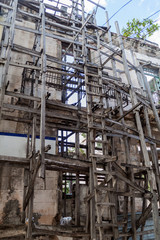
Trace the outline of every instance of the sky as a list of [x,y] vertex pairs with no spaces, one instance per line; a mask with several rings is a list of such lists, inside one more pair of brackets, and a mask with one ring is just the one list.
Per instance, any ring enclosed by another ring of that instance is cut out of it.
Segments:
[[[140,20],[147,18],[156,12],[159,11],[159,12],[150,18],[160,25],[160,0],[90,0],[92,1],[101,4],[104,8],[105,6],[105,10],[104,10],[100,8],[97,9],[97,24],[100,26],[106,26],[106,10],[108,13],[109,17],[110,21],[109,21],[111,28],[110,30],[113,32],[116,32],[115,25],[115,21],[118,21],[121,31],[123,27],[125,27],[127,22],[133,20],[131,19],[136,18]],[[146,40],[148,40],[158,43],[160,47],[160,28],[158,31],[154,33],[155,34]],[[85,8],[86,12],[90,13],[95,9],[95,5],[91,3],[88,0],[84,0],[85,4]],[[60,0],[61,3],[67,4],[71,7],[67,11],[71,11],[72,7],[72,3],[71,0]],[[57,6],[57,2],[56,4],[55,1],[49,0],[43,0],[47,3],[51,3],[52,1],[52,5]],[[122,8],[117,14],[116,12],[121,8]],[[60,4],[58,6],[60,9]],[[81,2],[81,0],[78,1]]]
[[[112,32],[116,32],[115,27],[115,21],[118,21],[120,28],[121,29],[126,26],[127,21],[131,21],[133,18],[137,18],[140,20],[142,20],[150,16],[159,10],[160,10],[160,0],[131,0],[131,2],[130,3],[129,0],[94,0],[94,2],[98,2],[106,8],[106,10],[101,10],[103,9],[98,8],[97,13],[97,21],[98,25],[104,25],[105,27],[106,20],[105,11],[107,11],[110,19],[111,30]],[[160,30],[159,30],[151,37],[147,39],[149,40],[158,43],[160,47]],[[160,26],[160,11],[152,17],[150,19],[156,20],[156,24],[157,22]],[[127,3],[128,2],[129,2],[125,7],[120,10],[112,19],[112,17],[121,7]],[[88,10],[92,11],[93,7],[93,5],[89,5],[87,10]]]

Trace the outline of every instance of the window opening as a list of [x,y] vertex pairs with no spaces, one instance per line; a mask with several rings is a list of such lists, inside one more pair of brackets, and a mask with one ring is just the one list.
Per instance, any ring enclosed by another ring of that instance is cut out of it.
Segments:
[[157,68],[148,67],[144,67],[143,70],[149,84],[150,88],[153,98],[155,105],[160,105],[160,84],[159,69]]

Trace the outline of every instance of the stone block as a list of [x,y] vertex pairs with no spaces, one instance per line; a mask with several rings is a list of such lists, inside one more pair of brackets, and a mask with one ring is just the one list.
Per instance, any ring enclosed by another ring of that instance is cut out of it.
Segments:
[[34,189],[37,190],[44,190],[44,180],[41,178],[37,177],[35,182]]
[[4,177],[9,177],[11,171],[11,167],[7,166],[8,167],[0,167],[0,174],[1,178]]
[[59,236],[58,239],[61,240],[73,240],[73,238],[67,237],[63,237]]
[[53,215],[44,215],[40,217],[39,222],[40,224],[45,225],[52,225]]
[[56,180],[59,180],[55,177],[53,178],[46,178],[46,190],[56,190],[58,186],[58,181]]
[[[45,190],[56,190],[57,188],[57,178],[55,177],[46,177]],[[44,183],[43,179],[39,178],[36,178],[35,186],[35,190],[44,190]]]
[[1,182],[1,190],[6,190],[10,189],[10,180],[9,182],[10,178],[8,177],[2,177]]
[[54,203],[47,203],[49,204],[43,203],[34,203],[33,208],[34,213],[38,213],[42,215],[47,215],[45,216],[50,215],[51,215],[55,216],[57,212],[57,204],[56,202]]
[[58,177],[58,172],[56,171],[51,171],[47,170],[46,173],[46,178],[52,177],[50,178],[54,177]]
[[37,203],[52,203],[56,201],[57,199],[57,191],[55,190],[35,190],[34,193],[34,202]]

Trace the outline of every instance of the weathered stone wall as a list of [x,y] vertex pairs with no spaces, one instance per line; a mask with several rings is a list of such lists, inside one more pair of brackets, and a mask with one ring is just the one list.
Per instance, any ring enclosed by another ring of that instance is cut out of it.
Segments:
[[58,206],[58,191],[57,187],[58,183],[57,184],[58,178],[58,173],[56,172],[50,171],[46,171],[46,176],[45,191],[44,188],[44,183],[43,179],[39,178],[36,179],[34,194],[34,205],[33,210],[34,214],[39,214],[40,216],[39,220],[37,221],[41,224],[52,225],[52,223],[53,219],[57,212]]
[[[0,223],[20,223],[21,219],[23,199],[24,189],[24,170],[20,168],[13,168],[8,165],[0,167]],[[58,172],[48,171],[46,173],[46,186],[44,186],[43,180],[37,177],[35,186],[34,197],[34,210],[35,219],[37,217],[40,224],[52,224],[52,221],[57,212],[57,206],[58,202],[57,197],[57,186]],[[16,91],[20,92],[23,68],[10,66],[7,78],[7,81],[9,81],[8,91]],[[16,133],[27,134],[27,125],[25,124],[16,123],[11,121],[2,120],[0,124],[0,132],[11,133]],[[34,42],[34,34],[20,30],[15,30],[14,44],[16,44],[28,48],[32,49]],[[57,57],[61,57],[61,44],[59,41],[48,38],[46,39],[47,45],[47,54]],[[27,61],[32,61],[32,58],[28,55],[15,52],[12,51],[11,60],[16,63],[26,64]],[[53,89],[48,88],[45,90],[51,92],[51,96],[50,99],[61,99],[61,93]],[[22,20],[17,22],[18,25],[33,29],[35,29],[35,24],[33,23]],[[54,129],[51,131],[46,131],[46,136],[56,137],[56,132]],[[8,110],[6,111],[12,112],[12,116],[18,116],[17,111]],[[5,103],[11,103],[11,98],[9,97],[5,97]],[[13,97],[12,101],[17,101],[17,99]],[[0,30],[0,37],[1,39],[2,28]],[[28,85],[28,94],[30,94],[29,87]],[[41,93],[39,88],[39,97]],[[8,147],[8,151],[10,151],[9,146]],[[52,66],[56,66],[54,63]],[[56,149],[54,149],[55,154]],[[17,144],[17,148],[19,147]]]
[[7,166],[9,167],[1,167],[0,170],[0,222],[4,224],[11,224],[15,223],[16,224],[20,224],[21,220],[21,216],[23,199],[23,170],[20,168],[14,168]]

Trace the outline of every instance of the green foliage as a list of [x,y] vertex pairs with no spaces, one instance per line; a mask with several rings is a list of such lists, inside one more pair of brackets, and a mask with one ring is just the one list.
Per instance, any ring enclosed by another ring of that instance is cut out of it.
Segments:
[[86,133],[81,133],[81,137],[82,135],[84,139],[85,137],[86,139],[87,135]]
[[81,148],[79,148],[79,152],[83,155],[86,155],[85,151]]
[[75,147],[69,147],[68,149],[68,153],[75,153]]
[[66,180],[66,188],[65,185],[65,181],[63,182],[62,191],[63,192],[67,194],[71,194],[71,185],[72,185],[77,181],[74,181]]
[[154,32],[158,30],[160,26],[158,24],[154,24],[152,19],[145,19],[142,21],[141,21],[137,19],[133,18],[131,22],[129,21],[128,20],[126,28],[124,28],[123,27],[122,32],[125,37],[128,37],[134,34],[135,34],[136,37],[139,38],[145,39],[147,37],[145,36],[149,36],[153,35]]

